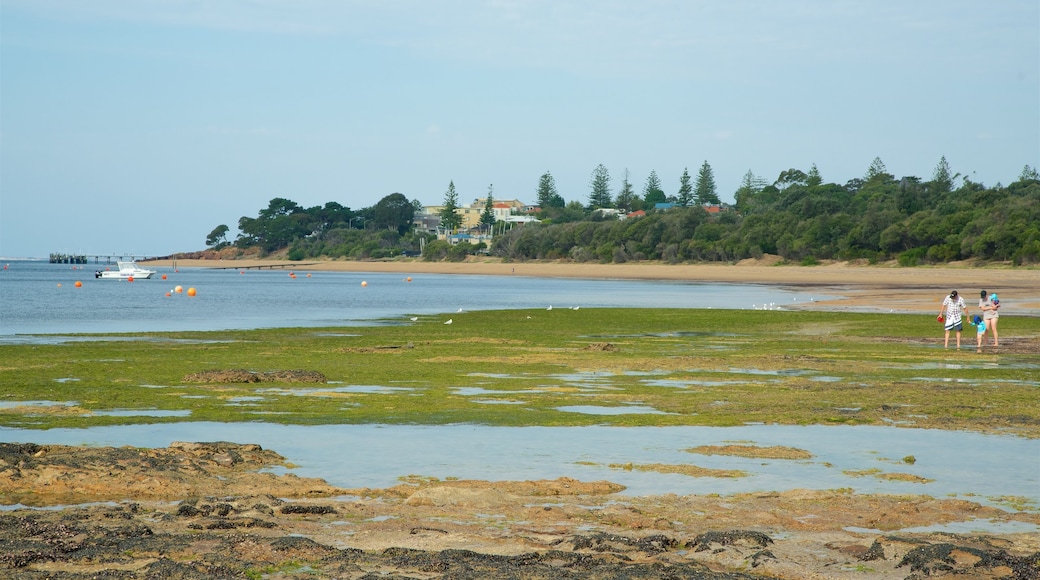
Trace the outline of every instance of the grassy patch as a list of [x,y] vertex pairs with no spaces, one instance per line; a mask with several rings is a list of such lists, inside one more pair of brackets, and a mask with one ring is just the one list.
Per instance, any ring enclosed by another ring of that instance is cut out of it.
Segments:
[[[0,426],[44,428],[183,421],[261,421],[295,424],[344,423],[534,425],[737,425],[753,422],[788,424],[842,423],[964,429],[1040,437],[1040,409],[1035,352],[1013,349],[1015,339],[1035,346],[1040,335],[1040,319],[1011,317],[1001,321],[1001,338],[1011,346],[998,353],[943,350],[941,332],[932,316],[784,311],[653,309],[497,310],[452,314],[453,325],[442,324],[447,317],[427,316],[412,324],[341,328],[100,335],[95,340],[49,345],[0,345]],[[312,371],[328,378],[326,385],[285,381],[245,382],[190,382],[189,375],[233,369],[276,376],[283,371]],[[560,407],[596,407],[600,412],[563,412]]]

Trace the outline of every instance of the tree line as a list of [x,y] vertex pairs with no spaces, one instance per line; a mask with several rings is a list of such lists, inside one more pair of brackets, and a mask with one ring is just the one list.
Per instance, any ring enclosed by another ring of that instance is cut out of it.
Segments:
[[[509,229],[493,229],[493,187],[489,186],[480,227],[496,232],[491,245],[462,243],[452,245],[412,226],[423,205],[398,193],[390,194],[371,207],[353,211],[335,202],[304,209],[288,199],[276,198],[255,218],[244,217],[239,220],[240,235],[231,243],[226,225],[217,226],[206,240],[207,247],[257,248],[264,254],[287,249],[289,259],[332,258],[369,259],[422,252],[425,260],[460,259],[479,251],[511,260],[550,259],[609,262],[640,260],[728,262],[774,254],[791,263],[811,264],[827,259],[878,261],[896,259],[904,266],[972,259],[1008,261],[1019,264],[1040,262],[1040,175],[1028,164],[1014,183],[989,187],[953,172],[944,157],[939,161],[930,180],[909,176],[896,179],[876,157],[863,176],[840,184],[825,181],[814,164],[806,171],[790,168],[771,181],[747,171],[734,195],[734,206],[721,207],[710,165],[705,161],[694,180],[685,169],[675,194],[665,194],[656,172],[651,172],[640,194],[635,192],[626,172],[614,194],[608,170],[601,164],[591,174],[587,203],[563,200],[549,171],[540,176],[535,193],[538,205],[534,215],[543,221]],[[442,226],[458,227],[458,196],[452,182],[447,189],[440,217]],[[647,213],[641,218],[618,219],[641,208]],[[609,207],[620,212],[601,212]]]

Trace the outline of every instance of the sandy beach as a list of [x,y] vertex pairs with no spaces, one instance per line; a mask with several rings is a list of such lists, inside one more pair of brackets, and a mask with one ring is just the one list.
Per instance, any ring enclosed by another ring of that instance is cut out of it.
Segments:
[[402,275],[439,274],[586,278],[591,279],[631,279],[760,284],[819,289],[821,294],[840,295],[841,299],[816,303],[817,307],[853,311],[886,311],[937,312],[944,296],[956,288],[964,297],[970,309],[981,289],[999,293],[1005,306],[1001,312],[1040,316],[1040,269],[999,266],[975,267],[961,265],[905,268],[894,265],[871,266],[837,262],[814,266],[777,265],[769,260],[746,260],[736,264],[671,264],[636,262],[621,264],[554,262],[506,262],[490,258],[479,258],[463,262],[429,262],[417,260],[371,261],[301,261],[243,259],[239,260],[159,260],[147,262],[151,267],[197,267],[239,269],[274,268],[307,272],[329,271],[398,273]]

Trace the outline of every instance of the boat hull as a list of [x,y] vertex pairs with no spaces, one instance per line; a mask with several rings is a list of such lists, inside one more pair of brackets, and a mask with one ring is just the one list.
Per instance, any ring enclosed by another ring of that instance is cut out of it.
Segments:
[[142,268],[133,263],[123,262],[118,262],[118,270],[107,270],[103,271],[99,270],[95,272],[95,278],[100,279],[120,279],[124,280],[135,279],[149,279],[156,274],[156,271]]

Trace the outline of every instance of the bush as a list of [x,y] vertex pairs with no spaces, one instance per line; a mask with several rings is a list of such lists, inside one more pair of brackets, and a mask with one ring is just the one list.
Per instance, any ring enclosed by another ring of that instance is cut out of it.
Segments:
[[915,248],[902,252],[898,257],[898,263],[904,267],[910,267],[917,266],[925,255],[927,250],[924,248]]

